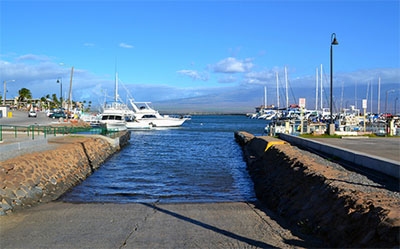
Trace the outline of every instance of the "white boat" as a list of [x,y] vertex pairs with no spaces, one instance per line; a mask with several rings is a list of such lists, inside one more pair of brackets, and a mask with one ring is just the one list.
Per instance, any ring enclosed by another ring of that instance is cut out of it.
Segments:
[[130,102],[133,109],[133,112],[136,120],[140,122],[149,124],[153,126],[154,127],[178,127],[182,125],[189,118],[183,117],[178,118],[165,115],[161,115],[158,111],[154,109],[150,106],[151,102],[136,102],[131,99]]
[[103,108],[103,112],[100,114],[100,118],[99,122],[104,125],[106,126],[107,130],[111,130],[122,131],[127,129],[126,123],[128,123],[126,121],[129,117],[129,109],[125,108],[127,106],[122,103],[118,102],[112,102],[110,103],[105,103],[104,107]]
[[153,127],[153,125],[144,121],[140,121],[135,118],[134,119],[126,121],[126,126],[128,130],[135,130],[152,129]]
[[106,126],[106,129],[109,130],[121,131],[129,129],[129,130],[142,129],[149,129],[153,127],[149,122],[137,120],[135,117],[134,112],[130,109],[129,109],[127,105],[119,101],[118,90],[118,75],[116,72],[115,83],[115,92],[114,101],[107,103],[106,101],[103,107],[103,112],[99,116],[99,123]]

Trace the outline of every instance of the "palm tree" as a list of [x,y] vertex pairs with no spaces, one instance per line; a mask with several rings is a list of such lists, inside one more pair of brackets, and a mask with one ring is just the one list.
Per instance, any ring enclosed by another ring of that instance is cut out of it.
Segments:
[[43,109],[48,109],[48,103],[46,97],[45,98],[44,96],[40,98],[40,107]]
[[24,101],[32,98],[32,95],[30,90],[26,88],[21,88],[18,92],[19,96],[18,97],[18,107],[20,104],[20,102],[24,102]]
[[60,106],[60,108],[62,108],[61,104],[58,99],[56,94],[52,94],[52,98],[54,106],[55,108],[56,106],[54,105],[59,104]]

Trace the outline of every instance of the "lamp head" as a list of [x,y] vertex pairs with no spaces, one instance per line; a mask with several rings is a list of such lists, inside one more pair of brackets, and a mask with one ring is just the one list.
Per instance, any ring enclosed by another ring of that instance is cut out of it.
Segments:
[[331,40],[331,45],[338,45],[339,44],[336,38],[336,34],[334,33],[332,33]]

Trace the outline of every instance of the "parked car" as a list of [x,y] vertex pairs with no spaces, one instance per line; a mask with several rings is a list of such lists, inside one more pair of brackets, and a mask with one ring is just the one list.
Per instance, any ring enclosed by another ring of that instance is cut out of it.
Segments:
[[36,118],[37,116],[37,112],[32,110],[33,111],[29,111],[28,114],[29,119],[31,117],[32,117]]
[[49,117],[54,119],[57,118],[66,118],[66,114],[63,112],[53,112],[55,113],[51,113],[49,116]]

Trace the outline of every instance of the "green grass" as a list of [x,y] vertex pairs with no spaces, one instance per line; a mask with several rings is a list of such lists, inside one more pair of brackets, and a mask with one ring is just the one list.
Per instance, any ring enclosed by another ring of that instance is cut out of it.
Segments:
[[305,134],[301,134],[300,137],[305,138],[340,138],[343,136],[335,135],[331,135],[333,136],[326,134],[319,135]]

